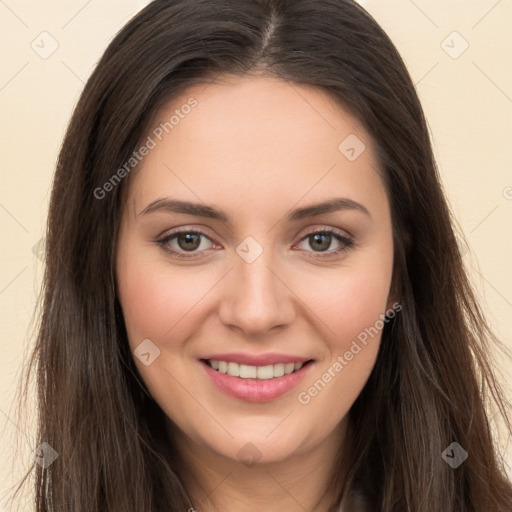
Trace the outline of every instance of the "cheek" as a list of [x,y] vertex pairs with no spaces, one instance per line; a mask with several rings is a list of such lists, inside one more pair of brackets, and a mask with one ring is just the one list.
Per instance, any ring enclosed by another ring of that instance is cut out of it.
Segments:
[[206,286],[204,280],[209,281],[206,276],[201,276],[200,272],[173,271],[163,263],[161,258],[157,261],[134,251],[126,259],[119,261],[117,269],[117,278],[119,295],[129,339],[132,346],[138,344],[143,339],[148,338],[157,343],[164,340],[172,331],[172,338],[179,339],[180,328],[187,322],[182,322],[201,298],[201,292]]
[[362,388],[374,365],[380,342],[387,297],[387,287],[381,286],[373,280],[359,277],[352,279],[345,279],[336,297],[332,297],[330,304],[330,314],[327,323],[332,331],[329,337],[329,358],[322,367],[322,371],[329,371],[340,376],[337,381],[343,380],[343,392],[355,398]]
[[334,333],[333,346],[339,350],[346,350],[353,339],[362,338],[361,334],[376,324],[385,312],[389,289],[387,282],[377,281],[368,276],[359,275],[353,278],[344,279],[339,288],[336,296],[330,297],[329,306],[329,325]]
[[374,262],[370,260],[365,261],[362,259],[335,272],[329,272],[328,279],[323,279],[317,274],[315,279],[308,279],[307,289],[310,290],[308,302],[323,323],[333,351],[347,350],[346,345],[350,346],[352,340],[382,319],[382,315],[386,312],[391,282],[392,266],[392,257],[387,259],[383,258]]
[[317,362],[313,377],[301,387],[296,398],[306,414],[314,416],[322,422],[327,430],[333,428],[340,418],[346,415],[366,384],[377,358],[384,323],[381,316],[385,312],[386,296],[385,288],[377,289],[372,281],[367,282],[365,286],[361,287],[362,283],[359,279],[349,280],[345,279],[343,287],[336,294],[330,295],[330,300],[326,305],[329,309],[323,320],[329,329],[324,329],[326,336],[326,358]]
[[346,414],[364,386],[373,368],[378,352],[383,328],[386,324],[385,318],[392,273],[392,247],[387,246],[364,257],[352,260],[338,272],[329,272],[329,280],[322,279],[322,275],[316,274],[316,279],[308,279],[309,300],[307,302],[321,321],[327,349],[326,358],[319,361],[313,378],[302,386],[301,393],[297,398],[310,412],[315,411],[315,415],[327,415],[334,423],[337,418]]
[[[186,346],[185,340],[190,333],[185,331],[190,324],[193,309],[204,293],[204,277],[188,272],[173,271],[167,266],[162,264],[162,259],[149,258],[140,251],[126,247],[123,258],[118,259],[117,270],[117,279],[119,296],[127,332],[129,345],[132,352],[144,340],[149,339],[160,349],[160,357],[156,357],[147,367],[137,357],[133,358],[140,374],[153,398],[160,404],[166,404],[169,417],[180,417],[180,412],[186,408],[188,395],[183,393],[179,382],[186,382],[188,372],[179,364],[175,367],[172,361],[181,361],[181,354]],[[169,403],[169,396],[173,396],[173,400]],[[199,286],[203,279],[203,289]]]

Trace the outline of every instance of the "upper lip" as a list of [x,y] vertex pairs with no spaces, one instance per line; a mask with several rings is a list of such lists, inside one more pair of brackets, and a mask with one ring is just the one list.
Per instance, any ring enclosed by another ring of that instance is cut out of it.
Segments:
[[312,358],[307,358],[286,354],[273,353],[263,354],[233,353],[223,353],[221,354],[214,354],[203,357],[200,359],[233,362],[250,366],[262,366],[273,365],[279,363],[304,363],[310,360]]

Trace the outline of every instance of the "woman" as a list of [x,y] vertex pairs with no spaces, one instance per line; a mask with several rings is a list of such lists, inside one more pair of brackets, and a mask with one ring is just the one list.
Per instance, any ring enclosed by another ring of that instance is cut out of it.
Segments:
[[433,155],[424,115],[409,74],[389,38],[365,10],[351,0],[155,0],[128,23],[111,43],[87,84],[74,113],[59,158],[50,204],[42,323],[32,359],[38,382],[40,415],[36,461],[37,511],[288,511],[479,512],[512,510],[512,490],[490,429],[486,401],[492,396],[510,430],[508,410],[490,365],[489,342],[498,343],[485,321],[466,276]]

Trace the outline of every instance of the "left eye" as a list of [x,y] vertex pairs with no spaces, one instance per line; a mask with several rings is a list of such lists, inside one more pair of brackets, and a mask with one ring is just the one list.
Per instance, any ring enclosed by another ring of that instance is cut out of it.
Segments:
[[[156,242],[166,251],[179,258],[196,258],[195,254],[211,247],[213,243],[209,237],[200,231],[181,231],[170,234]],[[309,242],[309,246],[314,249],[312,252],[317,253],[327,253],[318,255],[320,256],[338,254],[349,250],[355,244],[352,240],[332,230],[322,230],[311,232],[301,239],[300,243]],[[331,245],[334,239],[341,246],[336,249],[328,250]],[[204,239],[210,241],[210,247],[204,247],[203,243]]]
[[[336,254],[347,250],[353,246],[353,241],[346,237],[332,230],[323,230],[310,233],[303,238],[300,242],[308,241],[311,248],[312,247],[319,250],[313,252],[329,252],[329,254]],[[337,249],[327,251],[331,245],[333,239],[342,246]]]

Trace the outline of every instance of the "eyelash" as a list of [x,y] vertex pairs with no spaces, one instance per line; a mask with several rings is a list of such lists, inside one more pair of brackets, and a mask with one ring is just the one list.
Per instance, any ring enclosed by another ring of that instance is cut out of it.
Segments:
[[[331,229],[322,229],[313,231],[304,236],[300,241],[301,242],[316,234],[326,234],[330,235],[338,241],[342,245],[339,249],[328,251],[322,251],[318,252],[314,251],[306,251],[315,253],[321,258],[331,257],[345,253],[355,246],[354,240],[346,237]],[[168,253],[178,258],[190,260],[199,258],[196,256],[187,255],[187,252],[180,252],[169,248],[167,244],[173,239],[184,234],[193,234],[210,239],[208,236],[200,231],[190,229],[179,231],[169,234],[155,242],[160,246]],[[188,254],[197,254],[197,252],[191,251]]]

